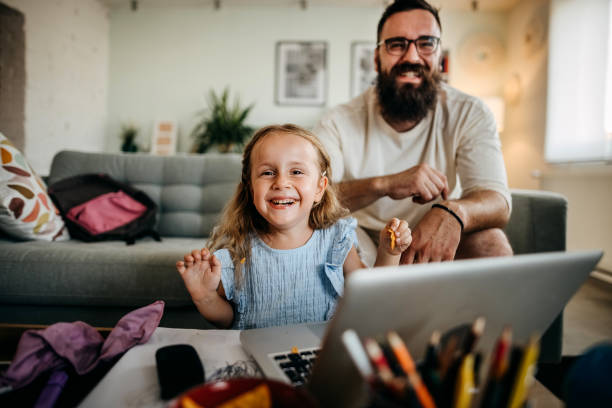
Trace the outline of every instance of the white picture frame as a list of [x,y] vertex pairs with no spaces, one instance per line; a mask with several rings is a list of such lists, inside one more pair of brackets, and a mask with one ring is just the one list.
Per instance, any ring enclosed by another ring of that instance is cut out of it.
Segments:
[[150,153],[154,155],[172,155],[176,153],[177,135],[177,122],[173,120],[156,120],[154,124],[152,136],[151,149]]
[[376,82],[377,75],[374,58],[376,43],[372,41],[354,41],[351,45],[351,76],[350,97],[353,98],[359,95]]
[[277,105],[300,105],[321,106],[326,104],[327,96],[327,43],[322,41],[279,41],[276,45],[276,78],[275,101]]

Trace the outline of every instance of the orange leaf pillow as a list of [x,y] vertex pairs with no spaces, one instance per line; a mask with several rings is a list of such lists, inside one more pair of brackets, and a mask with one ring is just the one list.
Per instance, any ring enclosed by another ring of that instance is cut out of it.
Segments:
[[46,186],[33,170],[19,150],[0,132],[0,230],[16,238],[26,240],[43,240],[52,241],[69,239],[69,234],[59,213],[47,193]]

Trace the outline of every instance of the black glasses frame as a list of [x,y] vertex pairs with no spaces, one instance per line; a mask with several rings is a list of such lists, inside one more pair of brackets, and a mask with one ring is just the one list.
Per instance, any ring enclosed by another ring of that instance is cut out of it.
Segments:
[[[431,55],[437,51],[440,43],[440,38],[435,36],[424,35],[419,37],[415,39],[410,39],[403,37],[394,37],[383,40],[378,43],[377,46],[385,45],[386,51],[391,55],[397,56],[401,56],[405,54],[410,47],[411,43],[414,43],[418,54],[420,55],[427,56]],[[403,41],[405,45],[404,52],[399,52],[390,50],[390,43],[399,41]],[[422,41],[433,42],[435,47],[430,51],[423,51],[419,46],[419,42],[424,42]]]

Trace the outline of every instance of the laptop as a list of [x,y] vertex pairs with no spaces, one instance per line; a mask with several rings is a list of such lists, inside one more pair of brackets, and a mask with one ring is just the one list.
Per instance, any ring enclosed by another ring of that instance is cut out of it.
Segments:
[[241,345],[255,360],[266,377],[290,383],[292,382],[281,366],[295,346],[302,357],[313,364],[306,386],[324,406],[349,407],[362,405],[365,397],[366,388],[343,345],[341,335],[346,329],[353,329],[360,338],[381,336],[392,329],[397,331],[416,360],[423,357],[429,338],[434,330],[449,331],[463,325],[470,325],[479,316],[486,317],[486,328],[476,347],[488,355],[493,349],[495,341],[507,324],[512,326],[514,343],[524,344],[533,333],[542,334],[559,314],[566,304],[587,278],[602,256],[602,251],[578,251],[574,252],[554,252],[438,263],[410,265],[357,270],[345,282],[345,292],[339,302],[333,319],[327,323],[320,323],[247,330],[240,332]]

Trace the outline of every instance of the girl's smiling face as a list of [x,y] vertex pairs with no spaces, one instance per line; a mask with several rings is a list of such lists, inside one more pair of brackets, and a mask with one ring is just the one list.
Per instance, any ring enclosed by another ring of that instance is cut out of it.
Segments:
[[270,232],[287,231],[298,228],[308,231],[312,230],[308,223],[311,210],[315,202],[320,201],[328,183],[327,177],[321,174],[317,150],[309,141],[302,137],[288,133],[274,132],[263,137],[254,147],[251,154],[251,186],[254,205],[261,216],[269,223]]

